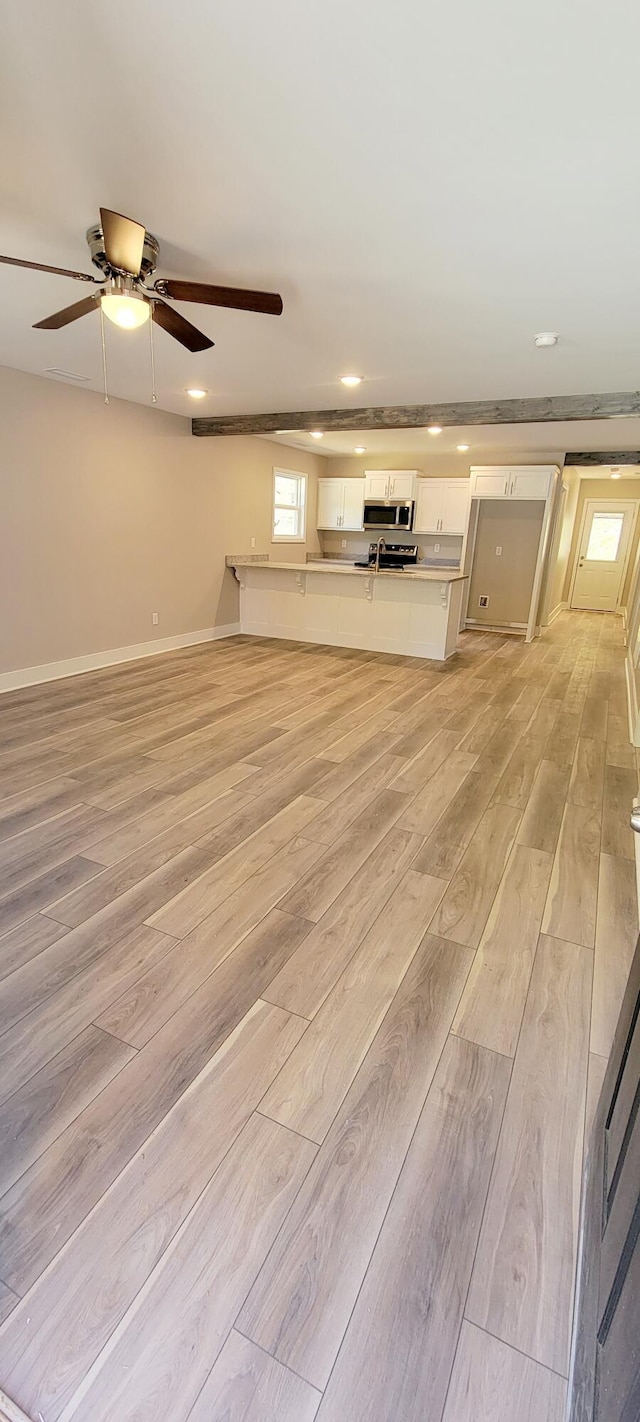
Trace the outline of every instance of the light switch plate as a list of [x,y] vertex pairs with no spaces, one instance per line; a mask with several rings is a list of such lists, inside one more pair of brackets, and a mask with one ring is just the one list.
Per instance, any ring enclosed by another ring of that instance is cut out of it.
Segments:
[[498,545],[495,550],[496,556],[501,556],[502,554],[502,546]]

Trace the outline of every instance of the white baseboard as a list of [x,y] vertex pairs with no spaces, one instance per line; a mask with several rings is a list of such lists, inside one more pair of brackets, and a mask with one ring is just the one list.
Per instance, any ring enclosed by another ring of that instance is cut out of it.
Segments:
[[545,624],[547,626],[551,625],[560,614],[563,611],[568,610],[569,605],[567,601],[562,601],[556,605],[556,606],[550,613]]
[[0,694],[25,687],[81,674],[113,665],[156,655],[184,647],[222,639],[240,634],[240,622],[199,630],[170,637],[89,654],[56,662],[0,673]]
[[639,745],[637,739],[639,711],[635,670],[631,653],[629,648],[625,661],[625,670],[627,689],[628,719],[630,740],[633,746]]

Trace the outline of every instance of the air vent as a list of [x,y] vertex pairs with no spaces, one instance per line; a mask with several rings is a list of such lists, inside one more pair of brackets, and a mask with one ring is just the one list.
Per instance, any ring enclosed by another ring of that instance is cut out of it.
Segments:
[[45,368],[45,373],[58,378],[80,383],[87,382],[90,378],[87,376],[71,372],[58,368]]
[[478,606],[482,608],[487,608],[489,604],[489,595],[480,595],[478,599]]

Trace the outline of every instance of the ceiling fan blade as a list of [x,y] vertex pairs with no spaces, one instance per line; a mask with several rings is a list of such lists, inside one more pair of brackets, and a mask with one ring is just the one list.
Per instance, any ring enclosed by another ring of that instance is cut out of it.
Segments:
[[49,273],[63,275],[78,280],[86,282],[99,282],[101,279],[93,277],[85,273],[30,261],[3,256],[0,256],[0,263],[2,263],[24,268],[43,271]]
[[155,287],[163,295],[178,300],[252,311],[260,313],[278,315],[282,313],[283,305],[281,295],[259,291],[179,280],[168,279],[155,282]]
[[214,343],[181,315],[178,311],[156,298],[152,302],[152,310],[153,320],[191,352],[197,352],[213,347]]
[[139,276],[142,262],[145,234],[144,226],[123,215],[101,208],[100,213],[106,258],[110,266],[118,270],[135,276]]
[[39,322],[34,324],[34,329],[58,329],[99,308],[99,296],[95,294],[69,306],[59,311]]

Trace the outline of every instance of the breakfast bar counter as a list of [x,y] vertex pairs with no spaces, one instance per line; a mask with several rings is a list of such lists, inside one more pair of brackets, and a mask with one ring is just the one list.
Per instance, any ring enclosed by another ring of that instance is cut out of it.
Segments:
[[371,650],[444,661],[456,651],[465,577],[458,571],[418,567],[407,570],[379,570],[320,560],[301,563],[271,560],[261,555],[228,556],[226,560],[240,584],[240,625],[243,633]]

